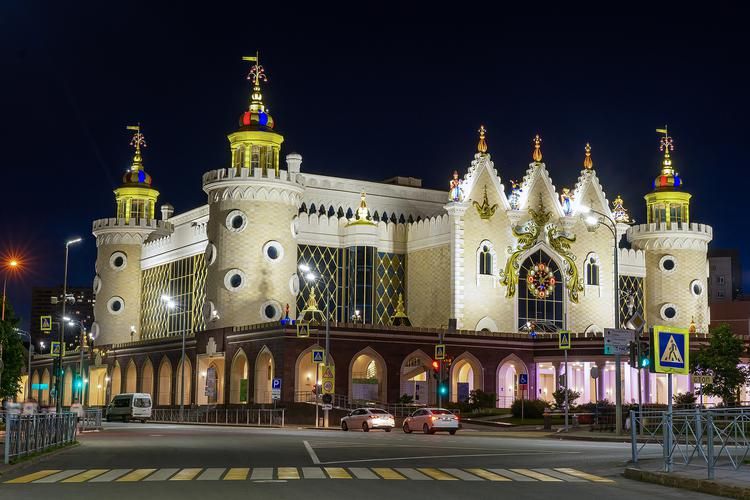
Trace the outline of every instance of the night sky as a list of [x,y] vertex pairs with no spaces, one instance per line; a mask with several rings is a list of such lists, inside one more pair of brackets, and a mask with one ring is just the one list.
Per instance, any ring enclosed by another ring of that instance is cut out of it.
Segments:
[[202,10],[149,5],[162,2],[5,2],[0,9],[0,163],[4,181],[0,253],[22,255],[25,271],[9,282],[8,297],[28,324],[31,287],[62,283],[65,240],[81,235],[85,243],[71,249],[69,285],[91,286],[96,250],[90,221],[115,215],[113,191],[132,158],[126,126],[140,121],[148,143],[143,161],[161,194],[158,202],[171,202],[179,213],[206,202],[200,176],[207,170],[229,166],[228,133],[234,130],[249,98],[248,65],[240,59],[258,50],[269,78],[263,97],[285,139],[283,154],[293,151],[303,154],[302,171],[375,180],[403,174],[423,178],[425,187],[446,189],[453,169],[464,171],[474,155],[479,124],[487,126],[489,149],[503,182],[521,178],[531,160],[532,136],[542,134],[544,159],[556,188],[573,187],[581,169],[585,142],[591,142],[595,168],[610,202],[620,193],[638,222],[645,222],[643,197],[660,168],[657,129],[667,124],[675,142],[674,163],[692,197],[691,220],[714,226],[713,248],[740,248],[745,263],[744,284],[750,287],[750,250],[747,217],[747,118],[750,114],[744,13],[714,6],[712,14],[689,18],[658,10],[607,17],[527,11],[522,15],[496,14],[478,6],[467,12],[410,11],[382,6],[338,11],[258,10],[262,2],[243,2],[244,9],[204,2]]

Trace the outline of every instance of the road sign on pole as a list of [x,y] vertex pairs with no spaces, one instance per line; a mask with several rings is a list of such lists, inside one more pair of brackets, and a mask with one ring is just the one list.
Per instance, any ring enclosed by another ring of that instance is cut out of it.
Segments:
[[526,386],[528,383],[528,374],[526,373],[523,373],[519,374],[518,382],[520,386]]
[[280,400],[281,398],[281,393],[282,379],[280,378],[273,378],[272,383],[272,400]]
[[444,360],[445,358],[446,347],[445,344],[436,344],[435,349],[435,359],[440,360]]
[[322,394],[335,394],[335,365],[323,365],[322,386]]
[[634,339],[635,330],[621,329],[614,329],[608,328],[604,330],[604,354],[611,355],[629,355],[630,349],[630,344]]
[[52,316],[46,315],[48,316],[42,316],[40,317],[40,321],[41,331],[46,332],[51,332],[52,328]]
[[61,345],[61,342],[57,341],[51,341],[50,350],[50,355],[53,357],[60,357],[65,355],[65,350],[64,345]]
[[713,376],[707,375],[699,375],[693,374],[695,375],[691,375],[691,381],[695,384],[705,385],[712,384],[714,379]]
[[297,337],[309,337],[310,335],[310,323],[306,322],[300,320],[296,322],[297,332]]
[[318,364],[324,363],[324,357],[325,353],[324,349],[317,349],[317,348],[312,350],[312,359],[313,363]]
[[689,333],[688,329],[663,326],[654,326],[653,333],[652,350],[654,353],[654,372],[659,373],[688,374],[689,368]]
[[563,350],[567,350],[571,348],[571,339],[569,331],[559,331],[559,349]]

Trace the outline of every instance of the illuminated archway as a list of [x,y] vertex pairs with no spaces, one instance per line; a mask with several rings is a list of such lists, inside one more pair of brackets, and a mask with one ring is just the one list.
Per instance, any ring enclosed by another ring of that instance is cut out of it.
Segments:
[[[314,396],[312,392],[315,386],[317,380],[318,384],[322,384],[323,363],[314,363],[312,357],[312,351],[315,349],[323,349],[320,345],[314,344],[303,351],[297,358],[295,365],[295,401],[302,402],[306,402],[311,401]],[[335,360],[329,355],[327,362],[335,367]]]
[[121,369],[118,361],[116,361],[114,365],[112,370],[111,381],[111,398],[121,393]]
[[249,378],[248,361],[243,349],[240,348],[235,355],[231,365],[230,378],[230,403],[235,404],[244,404],[248,402],[249,382]]
[[132,393],[137,392],[137,370],[135,364],[132,359],[131,359],[127,367],[126,374],[125,393]]
[[176,383],[176,390],[174,398],[176,405],[191,405],[191,383],[193,379],[192,374],[192,365],[190,359],[184,357],[184,381],[183,379],[182,360],[178,364],[175,377]]
[[[528,374],[528,370],[524,362],[513,353],[505,358],[498,364],[496,381],[497,387],[497,406],[503,408],[510,408],[514,400],[520,398],[520,393],[518,389],[518,374],[523,373]],[[525,397],[529,397],[527,392]]]
[[272,385],[275,369],[275,365],[273,356],[270,350],[264,345],[256,358],[254,374],[255,382],[254,389],[254,402],[260,404],[270,404],[272,401]]
[[349,374],[349,399],[354,400],[375,401],[387,403],[387,366],[382,356],[370,347],[366,347],[353,357],[350,365]]
[[151,394],[153,394],[154,372],[153,365],[150,358],[146,358],[142,369],[141,384],[141,392]]
[[424,352],[418,349],[407,355],[402,363],[400,373],[400,396],[405,395],[412,398],[412,402],[416,404],[432,404],[435,400],[435,379],[433,376],[432,359]]
[[461,402],[467,400],[471,391],[477,389],[483,389],[483,369],[481,364],[477,358],[468,352],[465,352],[454,359],[451,366],[450,387],[451,391],[450,396],[450,400],[454,402]]
[[171,363],[167,357],[163,357],[159,367],[158,394],[158,405],[162,406],[166,406],[170,405],[172,400],[171,396],[172,386],[172,367]]
[[41,390],[39,403],[43,405],[48,405],[50,402],[50,393],[49,389],[50,385],[50,374],[49,369],[45,368],[42,375],[41,383],[45,388]]
[[70,367],[67,367],[64,374],[63,385],[63,393],[62,406],[70,406],[72,402],[73,386],[73,373]]

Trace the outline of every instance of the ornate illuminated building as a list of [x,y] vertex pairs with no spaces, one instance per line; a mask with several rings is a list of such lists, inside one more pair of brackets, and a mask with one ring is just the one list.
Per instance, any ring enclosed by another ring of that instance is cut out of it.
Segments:
[[[248,109],[240,115],[239,128],[228,136],[231,158],[227,167],[205,172],[202,180],[208,203],[176,214],[171,205],[162,205],[158,221],[155,212],[158,194],[142,164],[143,135],[136,130],[133,163],[116,192],[116,217],[94,221],[98,250],[94,288],[97,298],[93,333],[100,350],[92,361],[91,380],[112,381],[104,393],[89,397],[99,403],[115,393],[138,390],[154,393],[158,405],[177,404],[181,335],[188,338],[188,404],[270,402],[270,377],[284,378],[283,400],[293,400],[312,389],[314,367],[308,359],[315,338],[298,339],[292,320],[329,316],[332,325],[331,358],[338,364],[336,390],[353,398],[393,401],[405,393],[434,401],[434,382],[427,372],[439,330],[444,332],[452,362],[449,370],[451,399],[462,399],[474,387],[497,393],[501,407],[517,396],[516,373],[530,373],[532,395],[548,398],[554,390],[561,357],[549,332],[574,331],[571,376],[586,400],[596,399],[588,374],[590,366],[612,363],[601,351],[601,331],[614,326],[642,331],[654,325],[673,325],[705,332],[710,319],[707,301],[707,246],[712,237],[711,227],[690,221],[689,196],[672,162],[673,139],[663,130],[663,167],[646,199],[647,223],[634,225],[619,195],[610,202],[598,178],[590,144],[582,148],[582,166],[573,187],[555,187],[544,160],[541,136],[533,138],[530,162],[522,181],[507,181],[492,160],[484,127],[480,128],[476,152],[465,169],[454,173],[447,191],[421,188],[421,180],[405,177],[376,182],[306,173],[299,153],[281,154],[284,140],[263,101],[261,87],[267,78],[257,60],[250,73],[252,88]],[[612,374],[605,373],[600,396],[611,398]],[[635,382],[626,382],[626,400],[635,399]],[[313,281],[298,267],[307,264],[317,279]],[[651,399],[664,398],[652,387]]]

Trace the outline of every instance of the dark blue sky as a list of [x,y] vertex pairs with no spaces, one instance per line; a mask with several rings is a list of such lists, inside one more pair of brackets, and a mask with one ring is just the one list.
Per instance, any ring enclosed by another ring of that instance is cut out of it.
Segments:
[[[258,49],[270,80],[263,91],[278,128],[285,136],[284,151],[302,153],[304,171],[379,180],[395,175],[422,176],[426,187],[445,188],[453,169],[465,169],[473,155],[479,123],[487,126],[490,152],[503,180],[521,177],[530,161],[533,134],[542,134],[544,158],[557,189],[574,184],[581,168],[584,144],[591,141],[595,167],[610,201],[620,193],[638,221],[645,221],[643,197],[659,170],[658,136],[653,129],[668,124],[676,145],[674,162],[693,198],[691,218],[714,226],[714,247],[738,247],[749,264],[746,180],[748,93],[744,13],[716,7],[712,14],[689,18],[656,10],[605,17],[555,13],[516,15],[488,12],[477,6],[466,13],[362,7],[363,11],[262,11],[256,2],[242,2],[243,8],[204,4],[201,11],[136,2],[54,3],[11,1],[0,7],[0,94],[3,100],[0,130],[5,201],[0,219],[0,253],[22,252],[28,261],[25,273],[9,285],[9,299],[28,318],[31,286],[62,283],[64,240],[74,236],[85,236],[85,243],[71,251],[70,284],[91,285],[96,250],[90,221],[114,215],[114,190],[131,157],[125,126],[140,121],[148,142],[144,163],[161,195],[181,212],[206,201],[200,183],[202,172],[227,165],[230,156],[226,134],[234,129],[248,99],[247,66],[240,58]],[[750,266],[746,266],[744,285],[750,285]]]

